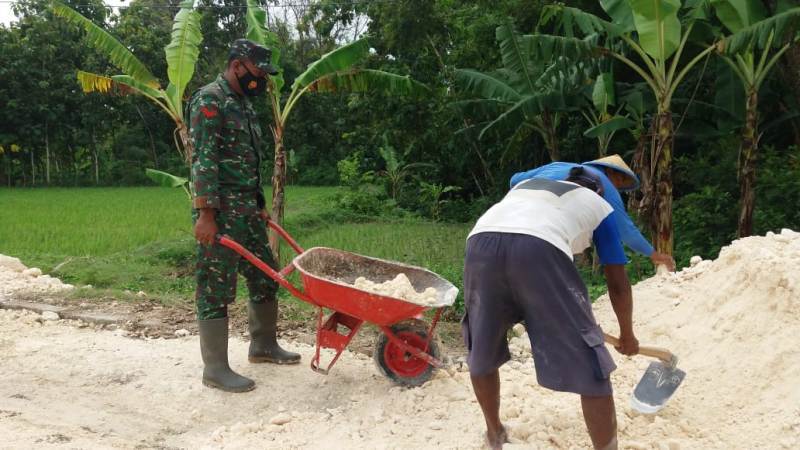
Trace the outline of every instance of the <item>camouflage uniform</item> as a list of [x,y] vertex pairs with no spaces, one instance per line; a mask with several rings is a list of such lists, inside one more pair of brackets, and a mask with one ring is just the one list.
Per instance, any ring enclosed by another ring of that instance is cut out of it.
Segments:
[[[193,222],[199,217],[198,208],[216,208],[216,220],[220,234],[227,234],[275,269],[276,265],[267,241],[265,224],[259,215],[259,210],[265,206],[259,171],[261,159],[262,133],[257,121],[255,112],[249,99],[234,92],[225,78],[220,75],[215,81],[200,89],[192,98],[189,109],[190,135],[194,144],[194,149],[191,174],[194,185]],[[274,301],[277,286],[275,282],[233,251],[217,244],[210,246],[198,244],[196,303],[199,321],[227,317],[227,305],[236,299],[237,271],[246,277],[251,301],[255,303]]]

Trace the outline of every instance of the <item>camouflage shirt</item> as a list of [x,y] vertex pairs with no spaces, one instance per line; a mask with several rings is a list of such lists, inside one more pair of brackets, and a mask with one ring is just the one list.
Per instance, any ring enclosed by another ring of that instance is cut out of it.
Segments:
[[259,171],[261,156],[262,133],[257,121],[255,112],[249,99],[234,92],[225,78],[220,75],[216,80],[197,91],[190,102],[189,110],[190,136],[194,144],[191,173],[195,197],[193,201],[193,208],[210,208],[227,210],[244,200],[255,207],[256,195],[262,192]]

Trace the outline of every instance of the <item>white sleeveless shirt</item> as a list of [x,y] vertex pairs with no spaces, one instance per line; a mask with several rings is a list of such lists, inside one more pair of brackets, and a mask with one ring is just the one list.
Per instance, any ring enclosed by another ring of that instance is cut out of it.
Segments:
[[571,182],[535,178],[523,181],[514,186],[503,199],[480,217],[468,237],[485,232],[494,232],[524,234],[535,236],[552,244],[569,256],[583,252],[591,243],[593,232],[607,216],[613,212],[612,206],[593,191]]

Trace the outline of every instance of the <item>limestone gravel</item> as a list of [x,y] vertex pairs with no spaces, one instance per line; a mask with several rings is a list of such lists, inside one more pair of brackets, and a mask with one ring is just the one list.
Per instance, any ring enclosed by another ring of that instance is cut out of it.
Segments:
[[[9,448],[31,448],[62,439],[71,448],[259,448],[402,449],[413,448],[480,449],[484,424],[463,363],[438,371],[426,385],[412,389],[393,386],[365,356],[345,352],[327,377],[318,375],[306,367],[314,347],[295,342],[282,342],[288,349],[302,353],[305,363],[295,366],[253,365],[246,362],[248,343],[233,336],[230,341],[230,362],[235,369],[257,381],[257,389],[247,394],[230,395],[200,385],[201,363],[196,335],[181,339],[133,339],[63,320],[44,327],[37,314],[0,309],[0,350],[4,356],[0,369],[0,434]],[[641,342],[666,347],[678,355],[687,378],[667,407],[655,416],[640,415],[628,407],[629,395],[650,360],[643,357],[624,358],[612,351],[618,366],[613,377],[622,449],[800,449],[800,393],[796,381],[800,366],[797,338],[800,333],[800,234],[785,229],[780,234],[742,239],[723,249],[717,260],[704,260],[679,272],[653,277],[634,286],[636,332]],[[510,426],[512,443],[506,449],[585,449],[589,446],[577,396],[538,388],[524,330],[516,329],[522,335],[511,339],[513,360],[501,369],[502,420]],[[601,297],[595,306],[596,317],[607,332],[616,333],[616,322],[607,297]],[[324,350],[323,361],[333,355]]]

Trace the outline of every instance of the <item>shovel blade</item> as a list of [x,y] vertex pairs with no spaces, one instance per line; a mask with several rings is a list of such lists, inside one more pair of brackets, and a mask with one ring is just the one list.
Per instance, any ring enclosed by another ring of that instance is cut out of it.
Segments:
[[685,377],[685,372],[677,368],[671,367],[660,361],[654,361],[649,366],[635,388],[631,398],[631,407],[637,411],[646,414],[654,414],[663,408],[682,382]]

